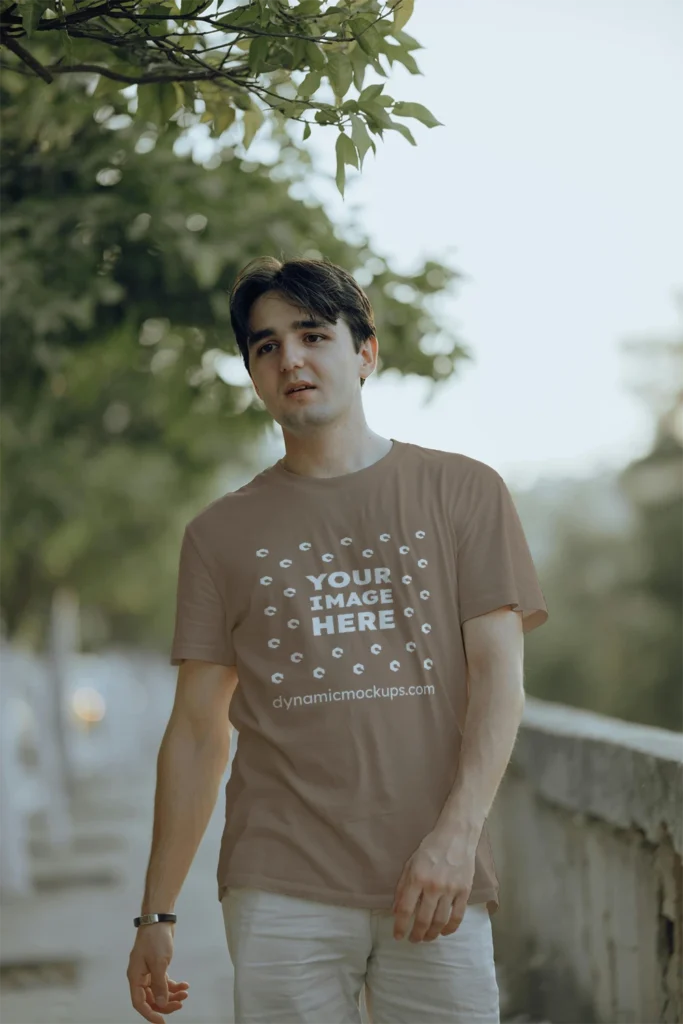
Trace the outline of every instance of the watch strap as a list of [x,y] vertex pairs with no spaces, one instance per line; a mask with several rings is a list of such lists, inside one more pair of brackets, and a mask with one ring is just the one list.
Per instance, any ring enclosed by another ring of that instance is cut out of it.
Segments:
[[159,914],[147,914],[134,918],[134,926],[137,928],[142,925],[148,925],[160,922],[168,922],[175,923],[177,919],[176,915],[172,913],[161,913]]

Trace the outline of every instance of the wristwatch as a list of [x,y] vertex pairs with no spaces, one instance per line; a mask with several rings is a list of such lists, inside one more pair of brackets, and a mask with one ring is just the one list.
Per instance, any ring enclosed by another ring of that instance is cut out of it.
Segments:
[[148,925],[160,922],[168,922],[175,923],[177,919],[177,915],[170,913],[162,913],[160,914],[147,914],[134,918],[134,925],[137,929],[141,925]]

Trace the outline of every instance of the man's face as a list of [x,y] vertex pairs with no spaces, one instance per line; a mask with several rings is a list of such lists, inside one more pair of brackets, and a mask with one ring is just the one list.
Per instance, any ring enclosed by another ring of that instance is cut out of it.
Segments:
[[[369,374],[376,364],[377,342],[375,338],[368,339],[357,354],[348,325],[340,317],[335,324],[327,323],[292,304],[280,293],[272,291],[263,294],[251,307],[249,321],[250,335],[249,366],[255,389],[271,415],[284,428],[295,434],[305,433],[309,427],[323,425],[345,416],[354,403],[360,404],[360,376]],[[298,382],[306,382],[311,388],[290,393],[290,389]]]

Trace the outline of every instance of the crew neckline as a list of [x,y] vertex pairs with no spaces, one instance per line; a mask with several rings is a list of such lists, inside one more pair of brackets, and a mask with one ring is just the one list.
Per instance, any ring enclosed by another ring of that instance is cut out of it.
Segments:
[[300,488],[308,488],[316,490],[342,488],[347,488],[358,483],[364,483],[371,477],[381,474],[392,466],[399,456],[400,449],[406,445],[391,437],[392,446],[386,454],[372,464],[352,472],[331,477],[318,477],[296,474],[285,468],[280,459],[271,468],[272,476],[278,481]]

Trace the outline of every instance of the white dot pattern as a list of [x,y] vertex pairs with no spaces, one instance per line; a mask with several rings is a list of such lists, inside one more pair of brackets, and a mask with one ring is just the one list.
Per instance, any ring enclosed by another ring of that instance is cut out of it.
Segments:
[[[296,665],[304,661],[304,652],[296,651],[289,655],[290,662]],[[326,675],[326,669],[322,664],[311,670],[314,678],[321,679]],[[383,644],[376,642],[369,647],[371,655],[378,656],[383,652]],[[277,650],[281,644],[281,639],[272,636],[266,643],[271,650]],[[284,672],[277,671],[271,674],[271,683],[279,684],[284,681]],[[301,622],[299,618],[290,618],[287,622],[287,626],[291,631],[300,628]],[[293,560],[287,556],[278,560],[281,569],[289,569],[293,564]],[[281,592],[289,600],[297,595],[297,588],[289,586]],[[327,551],[320,556],[323,562],[329,563],[335,560],[335,551]],[[357,661],[352,667],[353,674],[358,675],[365,673],[365,665]],[[421,658],[422,667],[427,671],[431,670],[434,663],[432,657]],[[276,605],[268,605],[264,610],[264,614],[271,617],[279,613]],[[273,576],[266,575],[259,578],[260,585],[268,587],[273,583]],[[270,549],[263,547],[256,550],[256,556],[262,559],[270,556]],[[415,608],[409,606],[403,609],[403,614],[406,619],[410,619],[416,615]],[[400,672],[401,662],[397,659],[390,661],[388,667],[393,672]],[[306,552],[312,550],[312,542],[303,541],[298,544],[299,551]],[[335,646],[331,651],[332,658],[341,659],[345,649]],[[368,547],[361,550],[362,558],[373,558],[375,552],[373,548]],[[415,641],[410,640],[405,643],[405,650],[410,653],[416,652],[417,648]],[[427,635],[432,631],[431,623],[419,623],[421,633]],[[347,536],[339,540],[340,546],[349,547],[354,543],[352,537]],[[397,551],[404,556],[410,554],[411,549],[408,544],[401,544]],[[379,541],[385,545],[391,540],[391,533],[384,532],[379,535]],[[413,583],[413,577],[408,573],[401,575],[401,581],[405,586]],[[417,560],[417,566],[421,569],[427,568],[429,564],[427,558],[421,557]],[[418,593],[421,601],[428,601],[431,591],[423,589]],[[426,536],[425,530],[416,530],[413,536],[418,540],[423,540]],[[381,671],[382,659],[377,665]]]

